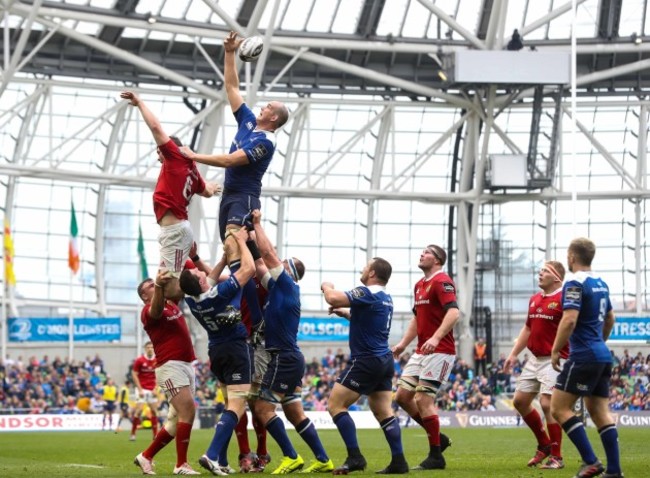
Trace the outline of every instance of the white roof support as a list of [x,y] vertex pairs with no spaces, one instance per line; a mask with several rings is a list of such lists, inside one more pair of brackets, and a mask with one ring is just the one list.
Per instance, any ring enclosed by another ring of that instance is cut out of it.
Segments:
[[442,9],[429,0],[418,0],[418,2],[451,28],[468,41],[473,46],[478,49],[484,50],[486,47],[485,43],[479,39],[476,35],[461,25],[454,19],[450,16]]
[[[543,16],[522,28],[519,32],[522,38],[529,33],[530,33],[547,24],[556,18],[572,10],[572,1],[569,1],[555,9]],[[575,0],[577,6],[578,6],[588,0]]]
[[[281,181],[282,187],[289,187],[293,178],[298,155],[299,146],[302,144],[303,135],[308,127],[310,107],[310,103],[302,103],[292,115],[292,119],[291,130],[288,134],[289,138],[285,155]],[[278,224],[275,244],[279,258],[284,256],[284,236],[287,225],[285,221],[287,210],[287,197],[281,195],[278,205],[277,224]],[[308,152],[306,156],[309,158],[309,142],[306,148]]]
[[[106,301],[105,272],[104,274],[104,233],[105,213],[107,190],[107,184],[100,184],[98,188],[97,198],[95,228],[94,246],[95,260],[95,276],[97,300],[97,306],[100,315],[105,316],[107,312]],[[102,171],[108,171],[112,169],[112,165],[116,160],[120,153],[121,145],[118,141],[121,135],[120,129],[123,127],[127,104],[121,103],[121,107],[116,112],[113,125],[106,149],[102,166]]]
[[[395,121],[393,108],[389,107],[387,112],[383,115],[377,136],[373,158],[373,163],[370,180],[370,188],[375,190],[380,189],[381,184],[381,180],[387,149],[387,144],[393,130]],[[371,259],[375,256],[376,230],[376,219],[378,204],[377,200],[373,199],[368,201],[367,208],[366,256],[367,260]]]

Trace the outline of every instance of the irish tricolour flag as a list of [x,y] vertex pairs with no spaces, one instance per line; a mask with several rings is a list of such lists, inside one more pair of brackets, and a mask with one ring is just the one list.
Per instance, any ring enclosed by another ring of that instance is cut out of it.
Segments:
[[70,233],[69,248],[68,263],[71,270],[74,275],[78,272],[80,265],[80,261],[78,245],[77,241],[78,233],[78,227],[77,223],[75,210],[73,202],[71,200],[71,210]]

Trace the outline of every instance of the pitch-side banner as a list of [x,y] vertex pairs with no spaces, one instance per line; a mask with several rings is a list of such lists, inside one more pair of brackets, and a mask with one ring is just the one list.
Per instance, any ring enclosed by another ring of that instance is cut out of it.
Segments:
[[[470,412],[440,412],[440,427],[459,428],[508,428],[525,427],[526,425],[518,414],[513,411],[496,411],[490,412],[474,411]],[[627,427],[650,427],[650,412],[645,411],[623,412],[612,412],[618,426]],[[371,411],[355,411],[349,413],[358,429],[371,429],[380,428]],[[328,412],[321,412],[307,411],[306,414],[318,429],[332,429],[336,428]],[[420,427],[417,423],[409,419],[404,413],[400,413],[400,423],[402,427]],[[281,411],[277,415],[282,419],[287,429],[294,428]],[[249,420],[249,428],[252,428],[252,420]]]
[[[0,432],[51,431],[85,431],[102,430],[102,426],[103,414],[72,414],[68,415],[48,414],[30,414],[28,415],[0,415]],[[119,420],[119,414],[113,414],[113,424],[117,424]]]
[[617,316],[614,327],[609,338],[610,341],[637,341],[650,342],[650,317],[623,317]]
[[341,318],[319,318],[301,317],[299,325],[298,336],[298,341],[348,341],[349,335],[349,321]]
[[[8,337],[10,342],[67,342],[69,338],[69,324],[67,318],[8,318]],[[74,318],[74,342],[88,341],[97,342],[106,342],[119,341],[121,337],[121,319],[117,317],[107,317],[105,318]]]

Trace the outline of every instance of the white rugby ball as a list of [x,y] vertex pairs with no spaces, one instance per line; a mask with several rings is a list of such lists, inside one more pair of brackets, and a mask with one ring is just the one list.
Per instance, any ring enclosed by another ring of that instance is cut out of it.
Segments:
[[260,36],[253,36],[247,38],[243,40],[239,47],[239,55],[240,59],[246,62],[252,62],[257,60],[262,52],[264,47],[263,38]]

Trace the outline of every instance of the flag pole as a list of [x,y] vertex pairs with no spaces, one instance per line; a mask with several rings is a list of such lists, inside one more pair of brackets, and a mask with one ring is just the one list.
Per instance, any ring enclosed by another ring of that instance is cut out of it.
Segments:
[[73,360],[74,348],[74,329],[73,306],[73,272],[71,269],[70,273],[69,286],[69,300],[68,323],[69,332],[68,337],[69,344],[68,353],[69,361],[71,364]]
[[[4,249],[3,255],[2,282],[3,286],[2,307],[2,322],[0,323],[1,329],[1,353],[0,360],[3,364],[7,358],[8,321],[7,314],[7,296],[8,290],[6,272],[7,259],[6,256],[7,251]],[[4,229],[3,227],[3,245],[4,243]]]

